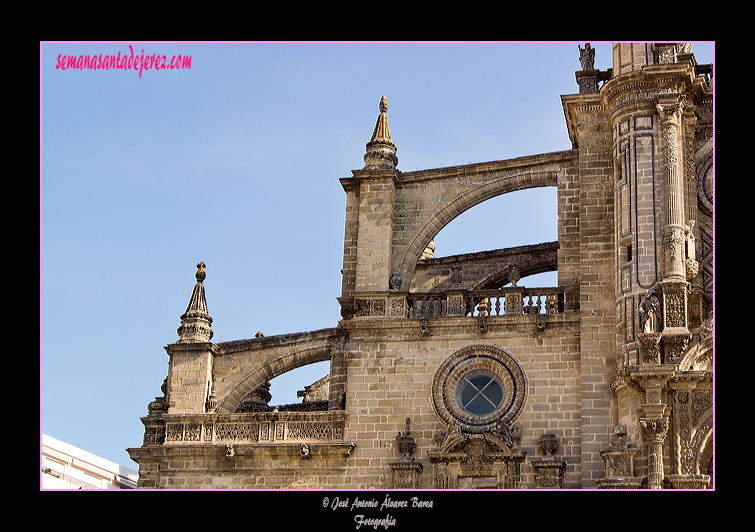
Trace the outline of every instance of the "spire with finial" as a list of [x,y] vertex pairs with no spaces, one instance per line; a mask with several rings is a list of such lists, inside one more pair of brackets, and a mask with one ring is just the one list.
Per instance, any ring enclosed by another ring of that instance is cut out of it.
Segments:
[[379,105],[380,114],[377,121],[372,137],[366,145],[366,153],[364,157],[365,164],[365,169],[392,169],[396,168],[398,161],[396,154],[396,146],[392,139],[386,113],[387,109],[387,99],[382,95]]
[[210,327],[212,320],[208,313],[203,282],[206,276],[204,269],[207,265],[203,262],[197,263],[196,283],[186,310],[181,317],[181,325],[177,330],[181,342],[207,342],[212,338],[213,334]]

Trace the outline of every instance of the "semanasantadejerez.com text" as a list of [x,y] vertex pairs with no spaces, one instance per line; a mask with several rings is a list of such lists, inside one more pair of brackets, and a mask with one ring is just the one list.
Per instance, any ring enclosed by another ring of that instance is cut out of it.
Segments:
[[57,58],[56,69],[65,70],[73,69],[80,70],[103,70],[118,69],[122,70],[133,69],[139,71],[139,79],[143,70],[162,70],[187,69],[191,68],[192,55],[174,55],[168,60],[167,55],[153,54],[145,54],[143,48],[140,54],[134,54],[133,47],[129,45],[129,53],[119,51],[115,54],[83,55],[67,55],[59,54]]

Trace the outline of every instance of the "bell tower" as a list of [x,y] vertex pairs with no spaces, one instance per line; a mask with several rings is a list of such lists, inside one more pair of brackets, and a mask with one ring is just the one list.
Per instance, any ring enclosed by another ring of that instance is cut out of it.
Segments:
[[702,318],[711,305],[703,293],[695,244],[700,236],[696,161],[702,160],[700,154],[711,150],[711,142],[706,142],[712,98],[707,76],[711,67],[697,65],[689,43],[616,43],[612,45],[613,67],[610,78],[599,91],[608,114],[613,141],[616,262],[617,274],[617,366],[625,381],[639,385],[641,409],[623,384],[614,383],[618,401],[619,424],[629,423],[641,429],[641,439],[647,446],[647,487],[661,489],[667,469],[680,461],[668,462],[663,453],[674,412],[668,405],[673,393],[675,371],[686,352],[696,341]]
[[693,329],[699,326],[698,309],[690,317],[691,294],[699,269],[696,257],[696,245],[699,235],[694,159],[699,108],[705,106],[709,88],[704,68],[698,68],[689,43],[613,43],[613,71],[610,79],[601,90],[611,121],[615,167],[616,248],[618,289],[617,302],[623,334],[619,364],[673,363],[679,359],[689,343]]

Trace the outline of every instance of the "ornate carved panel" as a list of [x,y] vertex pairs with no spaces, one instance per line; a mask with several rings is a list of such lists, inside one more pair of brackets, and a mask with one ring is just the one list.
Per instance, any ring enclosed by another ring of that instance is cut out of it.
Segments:
[[525,454],[521,449],[512,448],[498,435],[490,433],[466,434],[461,433],[449,435],[443,443],[440,449],[427,452],[434,467],[434,488],[439,489],[466,489],[475,488],[514,489],[519,488],[521,463],[525,460]]

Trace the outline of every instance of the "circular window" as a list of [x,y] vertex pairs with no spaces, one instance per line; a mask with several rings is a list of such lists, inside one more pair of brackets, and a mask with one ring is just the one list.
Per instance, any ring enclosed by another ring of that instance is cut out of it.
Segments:
[[456,403],[463,410],[472,416],[485,416],[499,408],[503,400],[504,388],[500,378],[494,373],[488,370],[476,369],[461,375],[460,381],[456,387]]
[[455,423],[461,424],[469,432],[480,432],[490,428],[500,421],[510,423],[518,413],[524,401],[526,385],[523,371],[516,361],[502,349],[492,346],[470,346],[455,353],[443,362],[436,372],[433,384],[433,402],[436,410],[446,424]]

